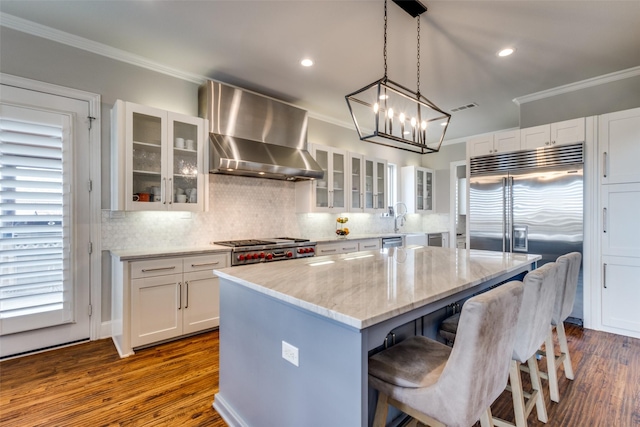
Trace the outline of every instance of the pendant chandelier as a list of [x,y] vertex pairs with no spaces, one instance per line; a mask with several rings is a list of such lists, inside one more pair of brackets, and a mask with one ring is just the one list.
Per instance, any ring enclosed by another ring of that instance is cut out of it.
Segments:
[[451,116],[439,108],[420,93],[420,14],[427,10],[418,0],[393,0],[417,20],[417,88],[415,92],[389,79],[387,73],[387,0],[384,1],[384,77],[350,94],[345,97],[358,134],[361,140],[422,154],[438,152],[442,144]]

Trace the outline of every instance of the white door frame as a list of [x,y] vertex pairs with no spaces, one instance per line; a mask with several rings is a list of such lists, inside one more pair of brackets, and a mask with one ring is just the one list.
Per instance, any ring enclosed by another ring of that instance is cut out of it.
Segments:
[[449,213],[450,211],[449,220],[449,230],[450,234],[449,245],[450,248],[457,248],[456,220],[455,215],[456,209],[456,205],[458,200],[456,196],[457,180],[457,169],[460,165],[466,167],[467,163],[466,159],[461,161],[450,162],[450,202]]
[[91,128],[89,132],[90,178],[92,182],[92,190],[90,194],[90,237],[92,244],[92,252],[90,256],[90,303],[92,308],[91,319],[90,339],[95,340],[101,338],[101,325],[102,321],[101,304],[101,283],[102,279],[101,244],[101,123],[101,98],[99,94],[92,93],[24,78],[3,73],[0,73],[0,85],[6,85],[61,96],[72,98],[88,102],[91,117],[93,117]]

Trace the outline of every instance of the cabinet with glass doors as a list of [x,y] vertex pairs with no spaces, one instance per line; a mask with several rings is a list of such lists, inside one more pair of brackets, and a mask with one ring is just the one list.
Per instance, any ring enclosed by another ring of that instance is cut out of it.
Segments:
[[205,206],[205,187],[207,182],[204,166],[204,160],[206,152],[206,141],[207,121],[201,118],[188,116],[119,100],[115,104],[112,110],[112,191],[111,206],[112,210],[154,210],[203,211]]

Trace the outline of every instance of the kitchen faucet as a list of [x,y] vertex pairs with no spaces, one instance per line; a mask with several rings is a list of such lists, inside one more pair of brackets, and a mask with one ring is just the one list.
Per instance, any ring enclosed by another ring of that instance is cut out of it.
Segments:
[[394,207],[390,207],[390,213],[394,215],[394,232],[399,232],[399,228],[405,224],[405,216],[407,212],[407,207],[405,203],[401,202],[397,202]]

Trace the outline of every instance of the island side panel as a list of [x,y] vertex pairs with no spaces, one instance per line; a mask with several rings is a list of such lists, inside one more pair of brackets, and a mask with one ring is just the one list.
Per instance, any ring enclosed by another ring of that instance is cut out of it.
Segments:
[[[362,334],[358,331],[270,297],[221,277],[220,282],[220,371],[219,392],[215,397],[214,406],[231,426],[327,426],[331,425],[362,426],[367,424],[366,379]],[[298,348],[299,366],[295,366],[282,358],[282,344],[283,340]]]

